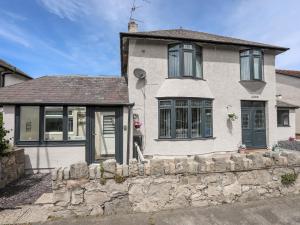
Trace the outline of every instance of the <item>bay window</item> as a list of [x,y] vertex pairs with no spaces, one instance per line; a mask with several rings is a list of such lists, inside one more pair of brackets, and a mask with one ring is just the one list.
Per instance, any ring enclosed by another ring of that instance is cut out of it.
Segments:
[[168,56],[169,77],[172,78],[183,77],[187,77],[202,78],[202,51],[201,47],[195,44],[189,43],[181,43],[179,44],[175,44],[169,45]]
[[189,139],[192,138],[205,138],[212,137],[212,100],[204,99],[165,99],[159,101],[159,138]]
[[263,80],[263,52],[260,50],[245,50],[240,52],[240,58],[241,76],[241,80],[245,81],[246,80]]
[[86,138],[86,107],[79,107],[74,106],[70,107],[66,106],[16,106],[16,118],[15,122],[16,136],[16,144],[25,144],[23,145],[31,144],[52,143],[59,143],[80,141],[84,141]]

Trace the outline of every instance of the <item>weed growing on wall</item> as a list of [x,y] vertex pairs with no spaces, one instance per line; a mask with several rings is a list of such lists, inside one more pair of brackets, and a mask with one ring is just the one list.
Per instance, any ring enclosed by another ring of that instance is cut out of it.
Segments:
[[281,176],[281,183],[286,186],[289,186],[294,184],[297,178],[297,174],[295,173],[288,173]]

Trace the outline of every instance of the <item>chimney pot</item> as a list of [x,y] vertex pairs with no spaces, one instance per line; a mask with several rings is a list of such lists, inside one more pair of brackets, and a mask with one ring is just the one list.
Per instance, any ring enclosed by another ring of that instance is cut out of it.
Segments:
[[128,24],[128,32],[138,32],[138,25],[134,20],[130,20]]

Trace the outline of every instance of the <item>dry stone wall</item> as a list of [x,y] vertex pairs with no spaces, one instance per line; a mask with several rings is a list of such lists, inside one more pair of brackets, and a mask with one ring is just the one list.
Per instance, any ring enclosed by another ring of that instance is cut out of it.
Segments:
[[6,156],[0,156],[0,188],[2,188],[13,181],[18,179],[22,176],[24,175],[25,166],[24,149],[16,149],[11,152]]
[[113,160],[108,160],[100,164],[87,166],[86,162],[72,165],[68,168],[61,168],[54,170],[52,175],[54,195],[54,216],[63,214],[90,215],[125,213],[136,212],[150,212],[159,210],[212,205],[260,199],[290,194],[296,194],[300,192],[300,176],[288,186],[281,183],[282,175],[292,174],[297,176],[300,172],[300,154],[296,152],[284,152],[280,153],[268,152],[263,154],[259,153],[253,154],[232,154],[204,156],[196,156],[185,158],[161,159],[152,159],[142,165],[135,160],[131,160],[129,165],[119,165]]

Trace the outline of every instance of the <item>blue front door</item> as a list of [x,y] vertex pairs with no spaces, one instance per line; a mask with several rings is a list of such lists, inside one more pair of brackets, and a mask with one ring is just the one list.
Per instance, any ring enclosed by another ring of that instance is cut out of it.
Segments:
[[265,112],[265,102],[257,101],[242,101],[241,103],[241,107],[242,139],[242,143],[246,145],[246,147],[251,148],[257,148],[266,147],[266,135]]

